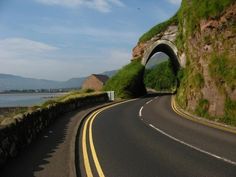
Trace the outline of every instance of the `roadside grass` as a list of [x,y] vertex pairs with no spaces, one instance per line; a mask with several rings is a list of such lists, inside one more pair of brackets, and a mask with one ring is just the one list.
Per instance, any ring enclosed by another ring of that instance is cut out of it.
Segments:
[[66,102],[72,99],[83,98],[87,96],[96,95],[97,95],[102,92],[94,92],[94,90],[88,89],[80,89],[82,90],[68,92],[68,93],[62,96],[57,97],[53,99],[51,99],[45,102],[38,107],[41,108],[39,107],[43,108],[48,107],[48,106],[58,104],[56,103],[61,103]]
[[2,110],[0,116],[0,125],[2,121],[8,118],[10,118],[14,117],[14,116],[19,114],[23,114],[28,111],[32,110],[34,108],[26,107],[19,107],[15,108],[2,108]]
[[209,117],[208,108],[209,110],[209,101],[206,99],[200,99],[198,102],[198,104],[195,110],[195,112],[198,116],[203,117]]
[[18,107],[13,109],[9,109],[9,111],[5,111],[5,112],[1,114],[0,119],[0,124],[3,120],[7,119],[11,119],[16,116],[18,115],[22,115],[27,113],[35,111],[38,109],[43,109],[57,104],[58,103],[63,103],[67,102],[71,100],[80,98],[82,99],[88,96],[95,96],[103,92],[94,92],[94,91],[90,89],[85,89],[87,90],[72,91],[67,93],[67,94],[48,100],[43,103],[39,105],[35,105],[31,107]]
[[145,67],[140,63],[140,60],[135,61],[133,61],[129,64],[125,66],[121,69],[112,77],[108,80],[104,87],[105,92],[106,91],[115,91],[115,97],[118,98],[133,98],[141,96],[147,93],[143,82],[143,76]]
[[230,125],[236,126],[236,101],[234,101],[227,97],[226,99],[224,111],[225,111],[225,115],[223,117],[219,118],[219,121],[227,124]]

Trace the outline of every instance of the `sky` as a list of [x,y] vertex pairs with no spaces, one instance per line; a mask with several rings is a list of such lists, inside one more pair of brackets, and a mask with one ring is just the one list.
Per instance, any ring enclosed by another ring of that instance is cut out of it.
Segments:
[[107,71],[118,69],[129,63],[132,56],[132,49],[136,44],[140,36],[153,26],[169,18],[174,15],[180,6],[181,0],[150,0],[146,1],[140,0],[0,0],[0,73],[19,75],[25,77],[63,81],[71,78],[88,76],[93,73],[100,73]]

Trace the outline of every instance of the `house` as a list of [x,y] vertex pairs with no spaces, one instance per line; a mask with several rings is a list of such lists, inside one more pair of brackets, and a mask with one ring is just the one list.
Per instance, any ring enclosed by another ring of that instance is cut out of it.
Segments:
[[96,91],[98,91],[102,90],[102,89],[106,82],[109,78],[108,76],[104,75],[93,74],[86,79],[84,81],[82,85],[82,89],[92,89]]

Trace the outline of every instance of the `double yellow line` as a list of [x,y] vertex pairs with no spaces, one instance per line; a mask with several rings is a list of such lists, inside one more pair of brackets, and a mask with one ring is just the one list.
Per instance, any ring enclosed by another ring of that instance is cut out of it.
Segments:
[[[88,153],[88,149],[90,146],[91,151],[91,155],[92,159],[94,162],[99,177],[105,177],[104,173],[99,162],[95,148],[93,138],[93,131],[92,129],[93,123],[98,114],[105,110],[109,109],[109,108],[134,100],[130,100],[122,102],[107,106],[98,110],[93,112],[85,121],[82,133],[82,149],[83,159],[85,170],[87,177],[93,177],[93,173],[91,168],[91,164]],[[89,143],[87,146],[87,140],[86,142],[87,136],[87,132],[88,133]]]

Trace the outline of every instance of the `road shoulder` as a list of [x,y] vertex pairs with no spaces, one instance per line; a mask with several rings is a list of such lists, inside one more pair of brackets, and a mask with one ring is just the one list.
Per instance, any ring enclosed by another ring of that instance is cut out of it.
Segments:
[[184,110],[176,103],[175,96],[172,96],[171,101],[171,106],[173,110],[174,111],[179,115],[182,117],[187,119],[204,125],[210,127],[218,129],[224,131],[236,134],[236,127],[231,126],[221,123],[214,121],[208,120],[208,119],[193,115],[188,112]]

